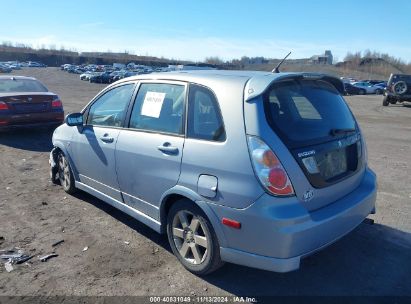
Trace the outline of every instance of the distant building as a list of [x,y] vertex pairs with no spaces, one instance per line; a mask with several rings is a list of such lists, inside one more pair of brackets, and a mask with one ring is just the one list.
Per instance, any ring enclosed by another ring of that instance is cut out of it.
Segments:
[[332,65],[333,61],[333,56],[330,50],[326,50],[324,53],[324,55],[315,55],[310,58],[311,63],[314,64],[325,64]]
[[331,52],[331,50],[327,50],[325,51],[325,55],[327,58],[327,64],[332,65],[333,63],[333,56]]

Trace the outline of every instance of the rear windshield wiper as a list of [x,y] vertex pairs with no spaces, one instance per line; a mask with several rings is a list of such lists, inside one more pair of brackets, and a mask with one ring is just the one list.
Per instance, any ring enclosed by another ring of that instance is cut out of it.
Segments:
[[347,128],[349,129],[331,129],[330,131],[330,135],[334,136],[342,134],[346,134],[356,132],[356,129],[352,128]]

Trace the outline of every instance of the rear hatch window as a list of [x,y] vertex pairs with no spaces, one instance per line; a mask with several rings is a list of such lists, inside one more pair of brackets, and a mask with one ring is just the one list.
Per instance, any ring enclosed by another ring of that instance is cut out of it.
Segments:
[[48,91],[46,87],[45,87],[39,82],[35,80],[29,79],[9,78],[11,79],[0,79],[0,92],[8,93],[11,92],[46,92]]
[[314,80],[294,79],[274,83],[264,95],[264,104],[267,121],[271,127],[287,146],[298,162],[313,186],[319,188],[335,183],[355,173],[360,168],[361,152],[360,135],[354,118],[346,103],[334,86],[324,80]]

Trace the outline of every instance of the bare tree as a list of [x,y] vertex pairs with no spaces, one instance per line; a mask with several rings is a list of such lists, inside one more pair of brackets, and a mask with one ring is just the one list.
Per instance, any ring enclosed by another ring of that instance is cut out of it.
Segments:
[[213,56],[205,58],[204,62],[210,64],[217,65],[221,65],[225,62],[217,56]]

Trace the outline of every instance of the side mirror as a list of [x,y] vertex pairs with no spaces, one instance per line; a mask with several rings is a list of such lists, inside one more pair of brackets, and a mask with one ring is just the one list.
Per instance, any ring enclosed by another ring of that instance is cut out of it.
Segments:
[[65,123],[69,126],[82,126],[83,124],[83,114],[81,113],[72,113],[68,115],[67,115],[65,119]]

